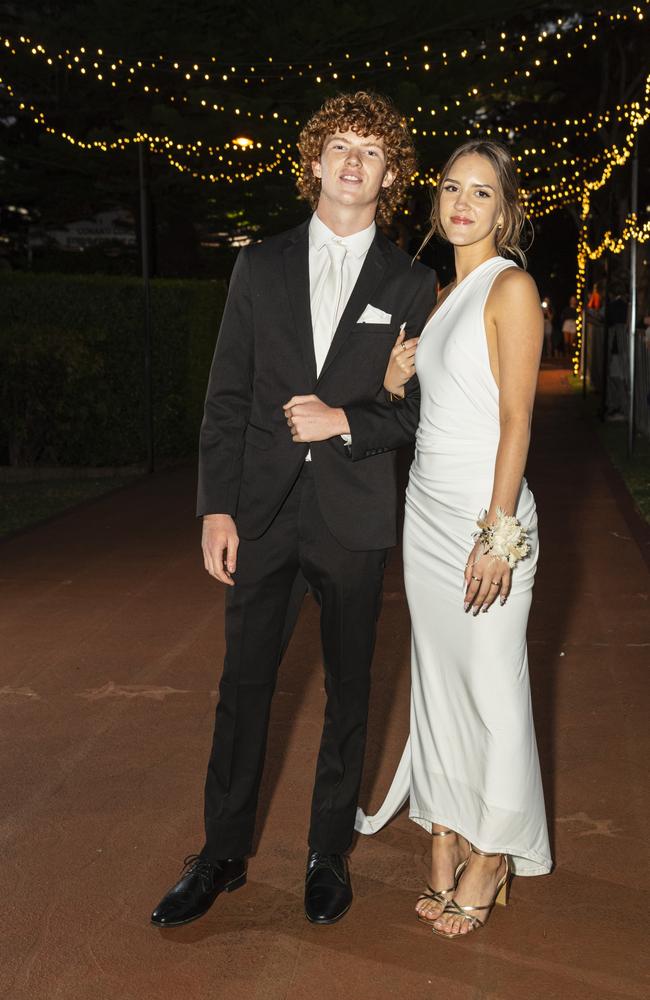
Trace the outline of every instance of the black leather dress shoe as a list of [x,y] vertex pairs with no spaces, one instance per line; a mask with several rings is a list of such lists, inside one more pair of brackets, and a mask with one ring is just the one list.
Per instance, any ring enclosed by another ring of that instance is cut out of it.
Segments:
[[151,922],[160,927],[176,926],[190,922],[204,915],[222,891],[231,892],[243,886],[246,882],[246,861],[242,859],[229,859],[213,863],[209,862],[196,854],[185,859],[183,874],[175,886],[168,891],[151,915]]
[[323,854],[319,852],[310,852],[308,857],[305,887],[305,910],[307,918],[310,922],[320,924],[331,924],[343,917],[350,907],[353,897],[347,861],[343,854]]

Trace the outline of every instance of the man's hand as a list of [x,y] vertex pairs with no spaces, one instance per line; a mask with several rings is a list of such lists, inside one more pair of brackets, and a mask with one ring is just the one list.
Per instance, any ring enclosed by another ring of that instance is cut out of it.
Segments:
[[230,515],[222,514],[203,515],[202,546],[205,568],[210,575],[226,585],[233,586],[234,582],[232,575],[236,569],[239,540],[234,520]]
[[325,440],[344,434],[350,434],[350,429],[347,418],[343,409],[331,407],[324,403],[315,395],[294,396],[283,407],[286,419],[294,442],[301,443],[307,443]]

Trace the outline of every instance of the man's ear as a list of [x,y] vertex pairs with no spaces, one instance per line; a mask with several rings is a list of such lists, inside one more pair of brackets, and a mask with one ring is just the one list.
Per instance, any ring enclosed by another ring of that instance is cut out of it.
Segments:
[[394,181],[396,176],[395,171],[388,169],[385,174],[381,186],[384,188],[390,187]]
[[311,164],[313,174],[315,177],[320,179],[322,175],[320,160],[313,160]]

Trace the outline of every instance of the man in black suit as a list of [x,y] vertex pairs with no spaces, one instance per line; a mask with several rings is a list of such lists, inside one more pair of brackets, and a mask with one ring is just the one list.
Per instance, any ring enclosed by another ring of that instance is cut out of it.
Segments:
[[396,448],[413,438],[420,406],[416,379],[403,400],[390,404],[381,388],[387,363],[402,325],[410,338],[419,334],[435,300],[435,275],[391,244],[376,227],[375,218],[386,223],[405,194],[415,163],[410,135],[393,106],[381,97],[360,92],[330,99],[301,132],[303,175],[298,188],[316,210],[310,220],[294,230],[241,250],[234,269],[208,385],[200,448],[198,514],[203,516],[203,550],[206,570],[226,585],[226,653],[205,790],[205,845],[152,914],[153,924],[172,927],[205,914],[220,892],[238,888],[246,882],[246,857],[251,851],[270,709],[278,667],[308,585],[319,604],[327,702],[312,802],[305,895],[305,912],[311,922],[327,924],[339,919],[351,905],[352,891],[345,854],[352,839],[364,751],[372,658],[387,549],[396,542]]

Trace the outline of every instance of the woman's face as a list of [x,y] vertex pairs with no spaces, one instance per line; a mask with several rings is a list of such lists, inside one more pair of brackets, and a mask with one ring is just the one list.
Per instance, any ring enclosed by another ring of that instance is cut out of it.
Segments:
[[455,246],[467,246],[488,240],[494,243],[497,226],[503,223],[500,186],[495,169],[489,160],[477,153],[468,153],[456,159],[441,182],[440,205],[440,222],[449,242]]

